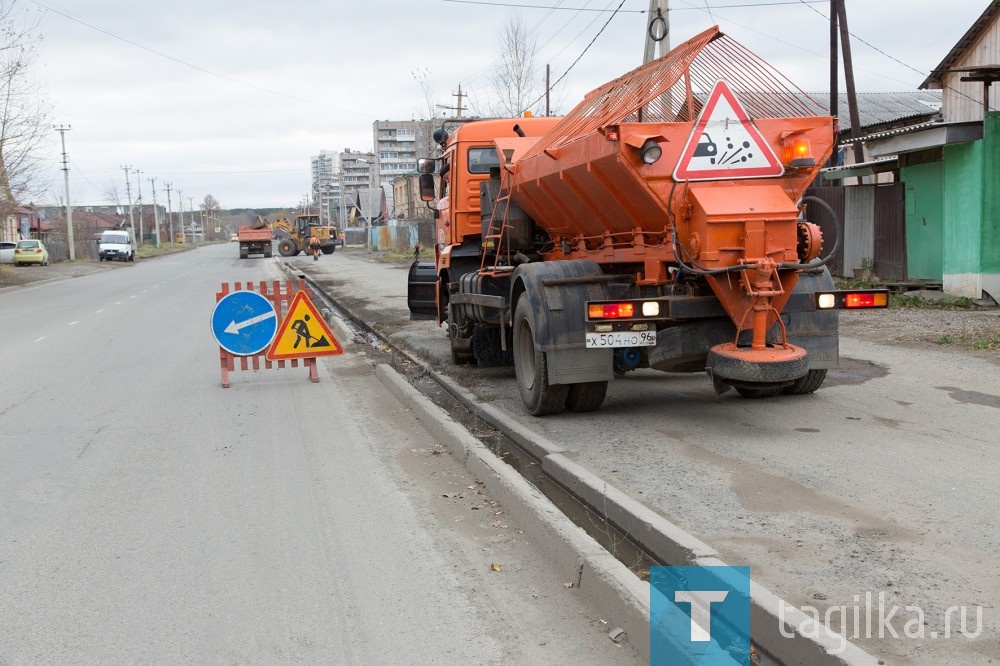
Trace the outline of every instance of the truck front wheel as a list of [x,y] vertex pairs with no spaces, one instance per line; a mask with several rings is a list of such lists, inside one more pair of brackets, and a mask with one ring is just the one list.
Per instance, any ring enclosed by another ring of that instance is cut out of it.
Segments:
[[826,377],[827,373],[827,369],[820,369],[816,370],[809,370],[806,375],[798,379],[789,386],[783,388],[782,392],[786,394],[806,394],[814,392],[819,389]]
[[532,415],[539,416],[557,413],[566,407],[569,385],[552,385],[548,384],[547,354],[535,347],[533,332],[535,327],[534,314],[527,294],[522,294],[517,302],[513,324],[513,352],[516,377],[519,393],[525,406]]

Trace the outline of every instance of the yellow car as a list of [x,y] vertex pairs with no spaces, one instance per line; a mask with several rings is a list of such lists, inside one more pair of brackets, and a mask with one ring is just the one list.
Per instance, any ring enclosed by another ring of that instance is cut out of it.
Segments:
[[14,250],[14,262],[16,266],[20,266],[31,263],[35,263],[44,266],[49,264],[49,254],[42,241],[30,239],[18,241]]

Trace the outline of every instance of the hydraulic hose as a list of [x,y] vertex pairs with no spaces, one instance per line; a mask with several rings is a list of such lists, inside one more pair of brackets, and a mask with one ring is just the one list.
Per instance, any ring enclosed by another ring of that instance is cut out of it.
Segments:
[[825,266],[835,255],[840,247],[843,234],[843,229],[842,222],[834,210],[827,202],[820,198],[813,196],[806,196],[801,199],[802,202],[809,201],[814,201],[820,204],[828,213],[834,222],[834,228],[836,231],[836,238],[832,249],[825,257],[811,261],[807,264],[793,263],[782,263],[778,264],[778,269],[809,270]]

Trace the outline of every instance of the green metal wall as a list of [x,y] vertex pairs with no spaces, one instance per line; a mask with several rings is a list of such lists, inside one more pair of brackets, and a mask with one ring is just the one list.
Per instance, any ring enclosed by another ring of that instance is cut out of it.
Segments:
[[941,281],[943,276],[944,184],[944,162],[935,162],[901,168],[901,179],[905,184],[907,264],[907,278]]
[[982,155],[983,141],[946,146],[943,151],[945,170],[944,206],[945,216],[943,273],[950,275],[974,274],[980,272],[981,254],[981,227],[983,202],[982,181],[983,166]]
[[981,245],[982,255],[981,259],[982,273],[1000,274],[1000,112],[988,112],[984,121],[983,157],[982,220],[982,241]]

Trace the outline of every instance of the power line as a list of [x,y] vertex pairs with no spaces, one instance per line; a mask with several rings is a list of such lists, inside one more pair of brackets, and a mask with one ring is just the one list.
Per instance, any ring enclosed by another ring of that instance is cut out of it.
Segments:
[[[506,7],[536,9],[559,10],[582,12],[584,11],[595,12],[605,12],[610,10],[605,9],[565,7],[557,6],[551,6],[535,5],[515,3],[492,2],[481,0],[441,0],[444,2],[463,4],[480,5]],[[645,10],[623,10],[622,13],[645,13]]]
[[364,113],[323,103],[270,89],[240,80],[202,67],[148,47],[100,27],[87,22],[77,17],[49,6],[37,0],[28,0],[46,10],[132,46],[202,73],[228,81],[232,83],[279,97],[286,101],[293,100],[320,107],[361,116],[368,116]]
[[[537,5],[517,3],[495,2],[484,0],[441,0],[450,3],[518,8],[575,11],[580,12],[586,11],[604,13],[607,9],[568,7],[545,5]],[[668,11],[681,11],[691,9],[706,9],[710,11],[714,9],[737,8],[749,7],[747,8],[798,4],[800,2],[807,2],[811,4],[818,4],[827,2],[829,0],[779,0],[772,2],[759,2],[744,4],[708,6],[707,0],[705,7],[690,7],[672,8]],[[620,13],[645,14],[648,10],[621,10]]]
[[[562,80],[575,66],[595,42],[597,38],[601,35],[624,4],[625,0],[621,0],[619,5],[598,32],[580,54],[566,70],[550,87],[550,89],[559,84]],[[532,107],[543,99],[543,95],[527,106]]]

